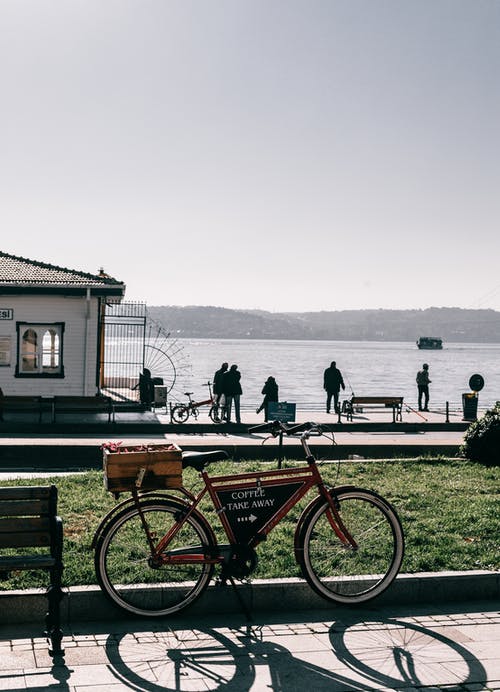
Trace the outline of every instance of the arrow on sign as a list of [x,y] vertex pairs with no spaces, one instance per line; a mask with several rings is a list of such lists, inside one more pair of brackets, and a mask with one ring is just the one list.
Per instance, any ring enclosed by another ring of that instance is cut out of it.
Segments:
[[240,522],[248,522],[253,523],[258,517],[252,514],[250,516],[240,517],[237,518],[237,521]]

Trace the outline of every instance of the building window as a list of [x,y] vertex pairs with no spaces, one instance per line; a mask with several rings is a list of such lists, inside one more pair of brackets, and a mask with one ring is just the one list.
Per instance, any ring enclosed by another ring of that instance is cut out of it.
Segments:
[[0,366],[10,366],[11,360],[11,336],[0,336]]
[[18,361],[16,371],[16,376],[23,377],[64,377],[62,361],[62,349],[64,325],[60,323],[50,324],[51,325],[18,323],[17,327],[18,333]]

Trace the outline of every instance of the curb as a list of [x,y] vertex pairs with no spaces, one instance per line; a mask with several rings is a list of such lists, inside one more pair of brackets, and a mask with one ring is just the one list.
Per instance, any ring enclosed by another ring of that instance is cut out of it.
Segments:
[[[0,444],[0,466],[3,471],[17,470],[64,471],[102,469],[102,445],[76,445],[68,444],[24,445]],[[379,442],[354,443],[337,445],[334,449],[329,448],[332,460],[349,459],[353,454],[369,459],[415,458],[425,456],[442,456],[457,457],[460,445],[431,442],[424,443],[398,444],[392,443],[386,444]],[[183,448],[199,451],[211,451],[215,449],[226,451],[233,461],[253,460],[257,457],[263,461],[273,461],[279,458],[279,447],[270,445],[266,446],[228,443],[224,441],[217,442],[201,442],[182,444]],[[303,451],[301,445],[287,444],[283,447],[282,456],[286,459],[303,459]],[[320,456],[326,447],[311,444],[312,451]]]
[[[500,600],[500,572],[476,571],[406,574],[399,575],[389,589],[374,601],[379,605],[394,605],[424,603],[462,602],[476,600]],[[238,591],[250,611],[276,611],[327,610],[338,607],[316,595],[305,581],[293,578],[282,580],[256,580],[248,584],[238,585]],[[131,617],[110,604],[97,586],[77,586],[65,589],[66,596],[61,603],[62,623],[77,621],[104,621]],[[0,592],[0,623],[42,622],[47,609],[47,600],[44,589]],[[190,613],[203,615],[227,613],[242,613],[242,608],[232,588],[228,586],[223,590],[214,584],[210,586],[200,599],[189,609]]]

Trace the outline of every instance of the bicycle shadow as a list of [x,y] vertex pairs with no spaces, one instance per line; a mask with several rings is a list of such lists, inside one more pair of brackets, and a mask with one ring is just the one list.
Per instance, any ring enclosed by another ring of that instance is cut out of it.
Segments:
[[[369,688],[374,685],[389,689],[432,687],[445,686],[448,692],[461,692],[469,685],[474,685],[474,690],[486,689],[487,672],[479,659],[460,643],[448,636],[419,624],[396,618],[376,619],[372,621],[354,617],[342,628],[330,628],[330,641],[332,650],[339,661],[355,674],[363,676]],[[444,628],[457,636],[457,631],[449,626]]]
[[[468,683],[478,690],[485,689],[486,672],[479,660],[462,645],[448,637],[417,624],[390,618],[368,622],[360,618],[350,617],[347,623],[338,622],[324,629],[316,648],[297,646],[297,634],[293,645],[286,646],[280,643],[280,635],[270,631],[266,622],[231,628],[224,624],[190,629],[163,629],[147,634],[142,642],[137,633],[110,637],[105,644],[111,670],[118,681],[139,692],[197,691],[246,692],[256,684],[274,692],[292,692],[307,689],[334,692],[357,692],[371,690],[375,687],[385,689],[445,685],[448,692],[461,692]],[[292,631],[281,641],[289,643]]]

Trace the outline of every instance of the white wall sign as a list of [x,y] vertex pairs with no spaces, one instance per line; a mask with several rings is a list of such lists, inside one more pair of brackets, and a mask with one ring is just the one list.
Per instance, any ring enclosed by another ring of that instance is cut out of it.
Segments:
[[12,320],[13,318],[13,309],[9,308],[0,308],[0,320]]

